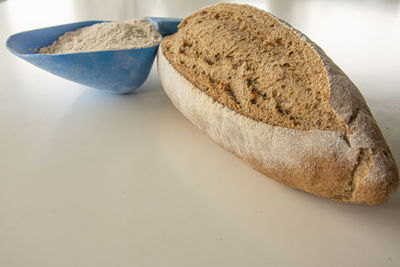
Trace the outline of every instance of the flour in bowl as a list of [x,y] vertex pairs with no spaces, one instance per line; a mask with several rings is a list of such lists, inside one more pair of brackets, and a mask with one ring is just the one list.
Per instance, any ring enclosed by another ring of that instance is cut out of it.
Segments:
[[119,22],[111,22],[99,23],[72,31],[67,32],[56,40],[50,46],[41,48],[38,53],[41,54],[54,54],[75,53],[93,51],[128,49],[142,48],[156,45],[161,41],[162,37],[153,24],[144,19],[134,19],[129,21]]

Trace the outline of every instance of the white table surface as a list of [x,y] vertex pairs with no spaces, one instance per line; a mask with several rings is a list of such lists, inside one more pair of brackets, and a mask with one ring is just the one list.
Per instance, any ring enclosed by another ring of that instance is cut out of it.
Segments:
[[[0,162],[0,267],[93,266],[376,266],[400,266],[400,193],[395,194],[391,200],[382,206],[372,207],[337,203],[285,187],[260,174],[199,132],[173,106],[161,88],[155,68],[139,92],[129,95],[111,95],[59,78],[23,61],[9,53],[4,45],[8,35],[25,30],[90,19],[120,20],[142,16],[183,17],[212,2],[175,0],[119,1],[35,1],[9,0],[0,2]],[[400,17],[398,1],[277,1],[248,1],[254,5],[270,11],[288,21],[318,43],[358,86],[369,104],[398,163],[400,159]]]

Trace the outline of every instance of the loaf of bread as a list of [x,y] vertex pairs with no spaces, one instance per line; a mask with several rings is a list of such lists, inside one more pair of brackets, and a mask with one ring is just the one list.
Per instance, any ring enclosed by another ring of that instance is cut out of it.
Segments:
[[158,71],[163,88],[174,104],[194,125],[216,142],[235,154],[261,173],[286,185],[323,197],[344,202],[376,205],[385,202],[398,187],[399,181],[397,166],[380,130],[360,92],[350,80],[315,43],[285,22],[264,11],[247,5],[229,4],[218,4],[200,10],[190,15],[181,22],[177,33],[163,39],[158,52]]

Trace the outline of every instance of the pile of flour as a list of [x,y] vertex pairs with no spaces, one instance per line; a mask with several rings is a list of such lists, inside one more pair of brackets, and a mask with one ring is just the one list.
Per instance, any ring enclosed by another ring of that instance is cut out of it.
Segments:
[[67,32],[63,35],[50,46],[41,48],[38,53],[41,54],[53,54],[74,53],[92,51],[127,49],[141,48],[153,46],[159,43],[162,38],[155,28],[153,24],[143,19],[135,19],[122,22],[99,23],[91,26],[80,28],[74,31]]

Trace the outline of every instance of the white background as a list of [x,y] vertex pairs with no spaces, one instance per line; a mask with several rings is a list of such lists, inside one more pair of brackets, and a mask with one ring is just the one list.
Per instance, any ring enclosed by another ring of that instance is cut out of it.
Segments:
[[[395,194],[387,204],[376,207],[343,204],[313,196],[281,185],[263,176],[197,131],[173,106],[162,90],[154,67],[148,81],[134,94],[122,96],[107,94],[57,77],[31,65],[12,55],[5,47],[6,36],[20,31],[91,19],[121,20],[143,16],[183,17],[214,1],[121,1],[51,1],[9,0],[0,2],[0,166],[0,267],[93,266],[376,266],[400,266],[400,193]],[[248,1],[253,5],[265,9],[286,20],[318,43],[349,76],[364,95],[398,163],[400,159],[400,17],[398,1],[344,1]]]

